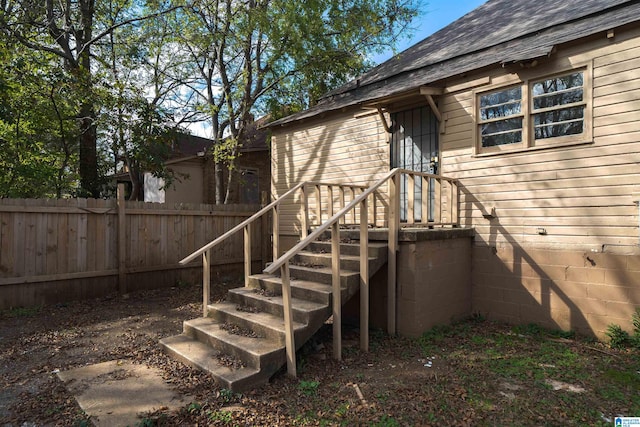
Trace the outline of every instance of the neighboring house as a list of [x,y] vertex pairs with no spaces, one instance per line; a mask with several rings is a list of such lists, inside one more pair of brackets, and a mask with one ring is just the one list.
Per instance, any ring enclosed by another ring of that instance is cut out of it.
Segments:
[[[188,134],[178,134],[175,141],[172,145],[170,157],[165,163],[166,167],[174,173],[175,178],[171,184],[165,187],[165,182],[148,172],[143,173],[143,190],[140,198],[146,202],[168,203],[215,204],[215,185],[214,164],[211,153],[213,140]],[[268,199],[270,183],[270,160],[265,131],[259,131],[254,124],[249,130],[239,149],[240,154],[236,161],[235,177],[230,190],[230,202],[244,204],[260,204]],[[118,174],[118,182],[130,181],[127,173]],[[226,191],[230,171],[225,168],[224,175],[224,187]]]
[[[603,336],[608,324],[618,323],[629,329],[632,313],[640,304],[640,266],[638,200],[640,196],[640,1],[588,0],[573,2],[554,0],[491,0],[460,19],[342,87],[327,94],[312,108],[268,124],[272,134],[272,193],[276,198],[301,181],[334,182],[370,185],[394,167],[434,173],[459,181],[459,226],[476,230],[471,253],[469,314],[474,312],[514,323],[531,322]],[[302,210],[292,203],[281,211],[280,241],[289,248],[301,237]],[[402,212],[406,220],[406,186]]]

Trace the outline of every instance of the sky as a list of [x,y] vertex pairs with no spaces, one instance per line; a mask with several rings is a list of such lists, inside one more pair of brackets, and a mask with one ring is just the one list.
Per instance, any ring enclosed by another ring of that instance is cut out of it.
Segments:
[[[412,37],[401,40],[397,47],[397,51],[400,52],[415,44],[469,12],[487,1],[485,0],[424,0],[422,13],[413,20],[411,27],[415,28]],[[391,57],[393,53],[390,51],[385,54],[373,56],[373,61],[377,64],[383,62]]]

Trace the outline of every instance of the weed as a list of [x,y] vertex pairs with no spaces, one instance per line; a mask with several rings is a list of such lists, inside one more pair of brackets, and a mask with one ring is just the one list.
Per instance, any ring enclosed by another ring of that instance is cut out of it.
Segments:
[[14,307],[3,311],[2,313],[5,317],[14,318],[31,317],[35,316],[40,313],[42,306],[37,306],[35,307]]
[[175,284],[176,287],[180,289],[183,289],[188,287],[192,284],[188,282],[183,280],[177,280]]
[[199,413],[202,408],[202,405],[196,402],[191,402],[187,407],[187,412],[191,413],[189,414],[194,414]]
[[575,331],[571,331],[571,330],[567,331],[563,330],[549,330],[548,333],[551,337],[554,337],[567,339],[571,339],[575,338]]
[[384,403],[390,398],[390,396],[388,392],[378,392],[375,397],[381,402]]
[[157,419],[146,417],[140,420],[136,425],[136,427],[154,427],[158,425]]
[[475,345],[483,345],[487,343],[487,339],[481,336],[479,336],[475,335],[471,337],[471,342]]
[[418,343],[420,346],[424,354],[431,353],[438,344],[442,343],[445,339],[454,336],[454,330],[451,326],[445,325],[437,325],[428,331],[427,331],[418,339]]
[[225,424],[229,424],[232,423],[233,419],[231,412],[227,411],[218,411],[211,413],[209,416],[209,420],[212,421],[217,421],[221,422]]
[[538,325],[534,323],[530,323],[525,325],[518,325],[513,327],[513,332],[517,334],[533,336],[537,336],[542,334],[543,328]]
[[221,389],[217,394],[217,395],[223,402],[227,403],[231,402],[234,398],[239,399],[243,396],[239,393],[234,394],[232,390],[228,389]]
[[384,414],[378,421],[372,424],[372,426],[379,427],[395,427],[400,425],[398,421],[392,417],[388,415]]
[[634,333],[640,333],[640,307],[637,307],[635,311],[632,316],[632,323],[634,327]]
[[313,396],[317,394],[318,387],[320,383],[318,382],[320,381],[309,381],[303,380],[298,383],[298,388],[304,395],[309,396]]
[[609,339],[609,344],[611,348],[617,349],[621,349],[629,346],[631,342],[631,338],[628,332],[622,329],[620,325],[614,324],[610,324],[607,328],[605,334]]
[[340,418],[342,418],[346,416],[350,408],[350,405],[346,403],[342,403],[335,411],[335,415]]

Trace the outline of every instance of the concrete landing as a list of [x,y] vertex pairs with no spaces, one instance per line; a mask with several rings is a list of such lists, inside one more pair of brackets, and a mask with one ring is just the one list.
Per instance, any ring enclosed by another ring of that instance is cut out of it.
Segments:
[[148,412],[160,409],[177,409],[186,405],[192,401],[186,396],[181,396],[170,388],[164,381],[159,370],[154,368],[135,364],[128,361],[110,361],[58,373],[58,377],[63,381],[68,389],[75,397],[80,407],[89,415],[95,426],[133,426],[139,424],[141,420]]

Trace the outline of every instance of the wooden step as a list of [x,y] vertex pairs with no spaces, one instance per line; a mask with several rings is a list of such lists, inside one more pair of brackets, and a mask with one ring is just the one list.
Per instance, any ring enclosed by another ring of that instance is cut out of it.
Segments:
[[[259,312],[266,312],[282,319],[284,315],[284,306],[282,296],[261,292],[254,288],[244,287],[229,290],[227,297],[228,301],[236,304],[242,309],[250,308]],[[326,319],[331,311],[328,303],[321,303],[293,297],[291,301],[293,320],[305,324],[315,323],[321,318]]]
[[[318,241],[312,242],[304,249],[307,251],[317,253],[331,253],[331,242],[327,240],[328,241]],[[374,257],[387,257],[388,245],[385,243],[375,243],[369,242],[368,247],[369,256]],[[360,252],[360,246],[359,242],[355,242],[351,243],[341,243],[340,247],[341,249],[341,254],[353,256],[358,256]]]
[[[245,312],[237,310],[236,304],[228,302],[222,302],[209,305],[208,317],[209,317],[221,323],[228,323],[244,329],[253,331],[259,336],[267,338],[284,345],[285,341],[285,335],[284,318],[275,316],[271,314],[262,312],[255,313]],[[293,321],[294,334],[298,335],[299,331],[303,329],[306,325],[302,323]]]
[[213,376],[222,388],[238,391],[245,390],[267,382],[269,377],[254,368],[246,368],[234,369],[221,365],[218,358],[220,352],[205,344],[182,334],[160,340],[160,344],[167,353],[175,359],[187,365],[206,372]]
[[207,345],[221,353],[229,355],[241,361],[248,367],[256,369],[260,369],[275,360],[284,357],[284,344],[277,340],[266,338],[255,338],[231,333],[227,330],[221,328],[222,324],[221,322],[211,318],[196,318],[184,322],[183,334],[189,337]]
[[[292,298],[302,299],[329,305],[331,301],[332,288],[330,284],[294,279],[290,281]],[[249,287],[266,291],[274,295],[281,295],[282,282],[280,277],[268,274],[256,274],[249,277]],[[346,287],[345,294],[346,296]]]
[[[238,391],[264,383],[286,363],[285,336],[281,278],[274,275],[258,274],[249,277],[248,286],[229,290],[226,301],[208,305],[208,317],[184,321],[183,334],[161,340],[161,344],[168,353],[187,364],[209,372],[223,387]],[[293,322],[296,348],[300,347],[320,328],[331,314],[332,293],[331,242],[313,242],[301,253],[297,255],[290,266]],[[358,291],[360,283],[359,258],[360,245],[356,242],[341,243],[341,298],[344,303]],[[369,243],[369,268],[371,276],[386,262],[388,249],[385,242]],[[232,369],[220,363],[219,355],[225,355],[242,362],[243,368]],[[237,328],[234,333],[230,328]]]

